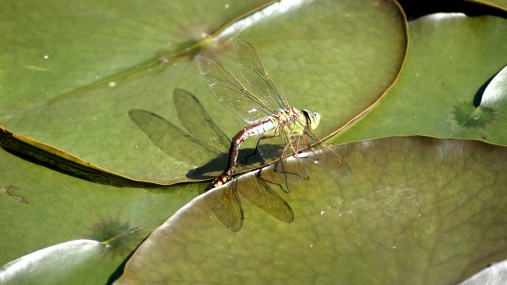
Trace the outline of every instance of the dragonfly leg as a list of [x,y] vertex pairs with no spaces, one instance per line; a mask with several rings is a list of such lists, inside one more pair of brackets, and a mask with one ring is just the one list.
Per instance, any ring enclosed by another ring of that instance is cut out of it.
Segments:
[[[299,154],[299,150],[300,140],[302,135],[298,135],[296,142],[296,146],[295,155],[297,156]],[[298,158],[299,163],[300,161],[300,166],[301,166],[307,178],[309,179],[309,175],[304,166]],[[305,137],[305,141],[306,141],[308,145],[308,142],[306,136],[303,137]]]
[[319,156],[315,153],[314,149],[311,145],[308,140],[308,138],[306,134],[304,134],[304,138],[308,148],[309,148],[312,153],[313,153],[314,157],[313,159],[316,161],[319,161]]
[[251,157],[256,155],[258,151],[258,147],[262,139],[264,139],[264,137],[262,137],[258,139],[255,147],[254,152],[246,156],[245,157],[245,164],[248,164],[248,159]]
[[294,138],[294,137],[291,136],[289,139],[280,156],[280,161],[282,168],[282,170],[286,184],[287,190],[287,192],[290,192],[290,189],[288,183],[289,178],[288,180],[287,174],[285,170],[285,166],[284,165],[283,160],[285,153],[289,146],[293,149],[292,142]]

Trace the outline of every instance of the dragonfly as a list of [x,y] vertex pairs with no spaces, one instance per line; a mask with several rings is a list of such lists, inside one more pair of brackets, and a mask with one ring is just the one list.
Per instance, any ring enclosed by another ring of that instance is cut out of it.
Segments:
[[[175,89],[173,93],[173,100],[180,121],[187,132],[185,132],[168,121],[157,115],[147,111],[134,109],[129,111],[129,115],[132,120],[150,139],[156,146],[167,154],[183,162],[193,163],[201,165],[227,152],[227,147],[230,141],[221,129],[212,120],[199,100],[191,93],[182,89]],[[270,173],[261,169],[247,175],[241,180],[241,184],[233,183],[222,189],[209,194],[205,198],[207,204],[223,224],[232,231],[236,232],[241,229],[243,222],[243,208],[238,193],[255,205],[278,220],[290,224],[294,218],[294,214],[289,204],[270,187],[271,181]],[[209,170],[214,172],[214,167],[204,168],[200,170],[195,169],[189,172],[189,178],[202,179],[202,175]],[[183,151],[182,146],[187,146]]]
[[[284,176],[287,192],[289,192],[289,175],[301,178],[309,176],[301,160],[309,158],[317,164],[319,158],[314,150],[319,147],[327,152],[326,157],[333,161],[333,171],[343,177],[350,175],[350,169],[347,163],[337,154],[325,146],[312,131],[318,127],[321,117],[319,113],[310,111],[306,109],[299,110],[290,106],[285,96],[269,76],[257,52],[250,44],[238,38],[234,43],[234,49],[238,68],[244,80],[260,94],[264,100],[260,99],[246,88],[222,65],[210,57],[198,55],[194,58],[198,69],[208,86],[217,99],[244,121],[250,125],[244,128],[233,137],[230,145],[227,165],[223,173],[213,180],[206,190],[212,189],[225,184],[232,179],[238,164],[239,149],[246,140],[251,137],[259,137],[257,148],[263,157],[277,155],[279,159],[276,163],[275,170]],[[303,154],[301,146],[302,141],[306,142],[306,148],[310,151]],[[265,141],[265,144],[260,144],[261,140]]]

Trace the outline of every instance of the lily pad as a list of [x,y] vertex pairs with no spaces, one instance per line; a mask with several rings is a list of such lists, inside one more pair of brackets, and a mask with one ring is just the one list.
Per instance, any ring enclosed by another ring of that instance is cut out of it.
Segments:
[[[507,121],[503,115],[507,110],[506,91],[487,87],[491,84],[506,84],[503,70],[507,64],[505,39],[507,39],[507,19],[489,16],[475,17],[467,17],[462,14],[434,14],[411,22],[409,26],[410,46],[406,61],[397,81],[375,105],[356,121],[349,125],[340,135],[336,142],[340,143],[378,137],[417,134],[442,137],[476,139],[503,145],[507,145]],[[494,102],[487,98],[495,98]]]
[[[353,175],[345,180],[331,174],[336,170],[322,165],[309,166],[310,179],[294,186],[289,194],[278,193],[294,211],[294,222],[287,223],[274,218],[245,201],[243,229],[235,234],[221,224],[206,203],[206,197],[224,189],[220,188],[199,197],[180,210],[152,234],[127,263],[124,274],[115,284],[150,283],[247,283],[307,284],[311,283],[334,284],[456,284],[494,261],[506,259],[507,248],[502,241],[506,230],[506,217],[502,213],[506,202],[504,166],[507,156],[507,149],[475,141],[436,139],[424,137],[400,137],[357,142],[334,148],[349,162]],[[237,188],[248,186],[246,176],[237,179]]]
[[144,238],[177,210],[198,194],[196,190],[185,185],[176,186],[164,189],[154,188],[122,188],[93,183],[64,174],[20,158],[0,148],[0,207],[2,214],[0,221],[0,283],[19,284],[54,283],[104,284]]
[[[374,102],[393,81],[400,68],[406,49],[406,34],[403,16],[395,4],[374,5],[369,1],[329,1],[281,1],[268,6],[256,3],[236,5],[218,1],[196,6],[188,1],[169,5],[159,11],[160,3],[151,8],[147,2],[137,11],[138,4],[122,3],[120,8],[115,5],[102,11],[103,3],[66,5],[50,2],[44,7],[56,15],[48,19],[46,14],[29,6],[15,9],[4,25],[26,19],[25,14],[31,14],[30,21],[22,21],[18,25],[24,32],[13,30],[7,37],[14,38],[21,34],[31,40],[29,46],[22,40],[14,41],[3,54],[3,62],[18,67],[11,72],[17,79],[6,77],[3,83],[12,95],[3,100],[0,122],[8,131],[62,151],[81,159],[84,165],[90,164],[135,180],[166,184],[184,181],[190,165],[167,155],[153,144],[129,118],[128,112],[133,109],[144,110],[162,117],[181,128],[171,99],[173,91],[178,88],[187,90],[199,98],[215,122],[230,138],[245,125],[215,99],[200,76],[192,60],[196,53],[211,55],[238,76],[229,43],[234,38],[246,39],[258,50],[269,72],[294,107],[314,109],[324,116],[318,135],[324,136],[335,130]],[[12,63],[12,58],[23,58],[32,63]],[[188,145],[182,145],[174,151],[189,152]],[[71,17],[73,9],[79,10],[78,18]],[[41,28],[52,33],[40,33]],[[53,84],[46,84],[50,80],[58,80]]]

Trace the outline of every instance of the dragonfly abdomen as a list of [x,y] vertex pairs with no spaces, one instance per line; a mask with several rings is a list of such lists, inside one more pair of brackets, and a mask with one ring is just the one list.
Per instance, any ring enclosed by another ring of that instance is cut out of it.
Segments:
[[258,123],[244,128],[233,137],[229,151],[229,158],[227,166],[223,173],[214,180],[206,189],[207,190],[217,187],[224,184],[228,182],[234,174],[235,169],[237,166],[237,160],[239,153],[240,148],[244,141],[250,137],[260,136],[274,136],[278,135],[279,123],[274,117],[270,116]]

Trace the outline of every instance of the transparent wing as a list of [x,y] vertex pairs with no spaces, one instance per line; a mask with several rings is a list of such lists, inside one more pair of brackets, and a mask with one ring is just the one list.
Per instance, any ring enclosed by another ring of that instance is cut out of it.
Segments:
[[259,94],[263,96],[265,100],[271,104],[274,110],[287,107],[289,106],[285,97],[281,91],[271,79],[266,70],[255,49],[248,43],[242,40],[238,39],[234,42],[234,49],[239,70],[243,77]]
[[[270,180],[262,176],[262,170],[245,175],[240,178],[206,193],[205,200],[208,205],[220,221],[233,232],[237,232],[241,229],[243,222],[243,211],[238,192],[240,193],[251,202],[267,213],[279,220],[290,224],[294,219],[294,214],[289,204],[269,186]],[[241,179],[241,184],[238,183]]]
[[197,98],[188,91],[181,89],[174,89],[173,96],[174,104],[178,113],[179,119],[182,124],[189,133],[189,134],[195,138],[205,139],[208,146],[213,148],[220,152],[227,153],[229,149],[230,141],[224,133],[213,121],[209,116],[204,108]]
[[271,115],[273,112],[266,107],[262,101],[261,101],[251,93],[221,65],[214,60],[208,57],[200,55],[196,55],[195,61],[199,71],[208,85],[210,89],[220,102],[227,106],[232,111],[247,123],[252,124],[256,123],[262,118]]
[[222,223],[233,232],[237,232],[241,229],[243,222],[243,209],[237,193],[237,180],[230,182],[221,187],[218,187],[210,191],[205,194],[205,201]]
[[305,165],[310,165],[324,169],[328,170],[330,174],[334,175],[340,179],[347,179],[352,175],[352,171],[349,166],[347,162],[336,152],[331,148],[327,147],[323,142],[319,142],[313,145],[311,149],[306,150],[305,153],[307,157],[304,160]]
[[294,215],[293,211],[288,203],[269,186],[270,180],[264,178],[262,174],[262,169],[256,172],[255,175],[250,175],[244,179],[246,187],[242,187],[238,189],[238,192],[252,203],[272,216],[279,220],[290,224],[294,219]]

